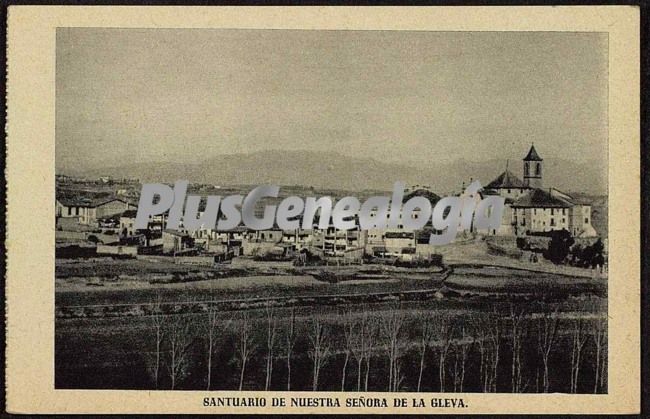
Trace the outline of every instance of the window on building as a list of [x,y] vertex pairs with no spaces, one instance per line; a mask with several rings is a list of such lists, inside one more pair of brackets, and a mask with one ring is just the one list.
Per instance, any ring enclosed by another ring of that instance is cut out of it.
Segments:
[[75,215],[79,215],[80,213],[80,209],[81,208],[77,207],[75,209]]
[[68,214],[69,216],[72,215],[72,207],[68,207]]
[[555,222],[554,218],[551,218],[550,220],[550,224],[551,226],[555,226]]
[[511,189],[507,189],[507,193],[510,194],[511,193]]
[[524,166],[524,175],[527,176],[529,175],[529,164],[527,161]]
[[566,211],[566,210],[564,207],[562,210],[562,215],[565,215]]
[[554,215],[554,210],[555,209],[551,208],[551,215]]
[[536,175],[539,176],[541,175],[541,165],[542,164],[538,163],[536,165]]
[[590,223],[589,222],[589,218],[585,217],[584,222],[586,224]]

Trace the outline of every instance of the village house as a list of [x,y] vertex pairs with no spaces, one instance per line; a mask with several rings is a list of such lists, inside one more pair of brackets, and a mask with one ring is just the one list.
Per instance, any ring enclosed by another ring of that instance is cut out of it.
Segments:
[[88,225],[92,225],[96,224],[98,219],[104,218],[124,212],[125,210],[136,209],[136,205],[130,203],[125,200],[116,198],[104,198],[94,199],[82,197],[57,197],[56,202],[56,214],[57,218],[76,218],[80,224]]
[[164,254],[171,254],[173,255],[187,253],[193,251],[194,247],[194,240],[188,234],[174,230],[165,229],[162,233],[162,250]]
[[314,234],[312,229],[300,229],[288,230],[283,231],[282,243],[293,245],[295,250],[299,250],[310,247],[313,243],[314,238]]
[[[418,243],[418,235],[416,231],[412,231],[406,230],[400,214],[396,228],[376,229],[378,228],[369,229],[365,234],[365,248],[367,254],[382,257],[397,257],[401,259],[412,259],[417,256],[425,256],[433,253],[432,246],[427,243]],[[428,187],[416,185],[414,187],[407,189],[408,193],[403,197],[403,204],[414,197],[424,197],[431,203],[432,209],[442,199]],[[416,208],[410,215],[413,219],[418,219],[422,216],[422,212],[420,208]],[[425,225],[425,227],[432,227],[430,218]],[[376,212],[372,212],[372,216],[376,217]]]
[[[136,234],[135,221],[137,214],[137,210],[133,209],[129,209],[119,214],[119,234],[123,237],[132,236]],[[167,213],[150,216],[148,221],[147,230],[155,235],[160,236],[165,227],[167,217]]]
[[131,236],[135,235],[135,227],[134,229],[135,219],[137,214],[137,210],[127,210],[120,215],[119,222],[119,229],[120,235],[124,237]]

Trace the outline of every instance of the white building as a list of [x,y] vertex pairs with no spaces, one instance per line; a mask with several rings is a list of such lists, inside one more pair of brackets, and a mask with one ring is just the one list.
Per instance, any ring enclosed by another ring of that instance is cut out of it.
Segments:
[[596,237],[597,233],[591,224],[591,205],[581,203],[571,196],[555,188],[543,189],[543,160],[532,145],[527,155],[523,160],[523,167],[524,181],[520,180],[508,169],[487,185],[484,189],[484,194],[495,194],[505,198],[505,206],[502,225],[499,230],[489,232],[490,234],[519,236],[565,229],[575,236],[580,237]]

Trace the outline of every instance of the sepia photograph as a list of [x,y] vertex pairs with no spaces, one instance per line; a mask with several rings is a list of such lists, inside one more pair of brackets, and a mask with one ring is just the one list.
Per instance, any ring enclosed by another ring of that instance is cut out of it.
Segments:
[[10,6],[7,19],[6,312],[6,411],[15,414],[239,414],[317,415],[634,414],[641,410],[642,252],[640,89],[640,7],[627,6],[450,7]]
[[[234,390],[541,393],[607,393],[608,198],[607,191],[607,34],[593,33],[58,28],[56,35],[56,147],[55,386],[61,389]],[[445,196],[478,201],[486,196],[504,197],[505,207],[498,228],[481,229],[471,224],[448,245],[430,245],[431,219],[418,231],[406,227],[340,230],[331,224],[303,222],[298,228],[254,230],[242,224],[224,231],[213,224],[184,228],[187,209],[178,229],[167,228],[169,211],[150,217],[145,229],[134,227],[143,183],[173,184],[180,179],[189,181],[188,192],[203,197],[197,215],[206,211],[206,196],[246,195],[258,185],[278,184],[280,197],[390,197],[394,181],[405,182],[403,202],[421,196],[434,206]]]

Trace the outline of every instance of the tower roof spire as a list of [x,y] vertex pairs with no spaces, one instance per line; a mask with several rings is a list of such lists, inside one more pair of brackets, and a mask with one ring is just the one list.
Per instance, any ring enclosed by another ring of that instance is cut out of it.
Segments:
[[543,161],[543,160],[538,154],[535,149],[534,144],[531,144],[531,147],[526,157],[522,160],[527,161]]

